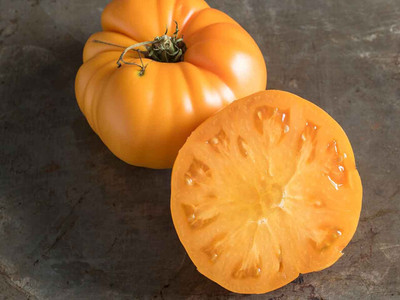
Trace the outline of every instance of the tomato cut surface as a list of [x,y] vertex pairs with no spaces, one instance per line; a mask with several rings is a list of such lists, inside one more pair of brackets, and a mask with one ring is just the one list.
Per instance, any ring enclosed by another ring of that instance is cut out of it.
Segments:
[[328,267],[340,258],[343,249],[350,241],[357,227],[361,208],[362,190],[360,178],[355,166],[354,155],[348,138],[338,123],[319,107],[295,95],[281,91],[264,91],[236,101],[204,122],[194,131],[180,151],[173,168],[171,192],[171,208],[173,221],[179,237],[190,257],[201,273],[229,290],[240,293],[264,293],[278,288],[294,280],[299,274],[321,270]]

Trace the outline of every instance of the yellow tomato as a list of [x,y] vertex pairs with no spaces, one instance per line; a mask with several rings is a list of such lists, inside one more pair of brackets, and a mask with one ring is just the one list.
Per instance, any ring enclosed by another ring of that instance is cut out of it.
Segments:
[[362,204],[362,186],[351,145],[344,131],[336,121],[320,108],[308,101],[288,92],[270,90],[257,93],[236,101],[202,123],[191,135],[180,151],[173,168],[171,186],[171,209],[173,221],[179,238],[199,272],[231,291],[239,293],[256,294],[269,292],[293,281],[299,274],[322,270],[332,265],[343,255],[342,251],[350,241],[356,231]]
[[[262,53],[253,39],[239,24],[222,12],[209,7],[204,0],[113,0],[105,9],[102,15],[102,23],[103,31],[92,35],[84,46],[83,63],[77,74],[75,87],[77,100],[80,108],[92,128],[115,155],[129,164],[153,168],[167,168],[171,167],[180,148],[190,134],[202,121],[234,100],[266,88],[267,73],[265,63]],[[126,51],[121,59],[122,53],[128,46],[137,45]],[[179,32],[174,31],[179,25]]]

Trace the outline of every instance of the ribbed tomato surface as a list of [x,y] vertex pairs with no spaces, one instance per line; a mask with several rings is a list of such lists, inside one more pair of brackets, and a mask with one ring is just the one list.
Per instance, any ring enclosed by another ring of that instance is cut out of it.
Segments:
[[[266,68],[263,56],[255,41],[239,24],[222,12],[211,8],[202,0],[113,0],[105,9],[102,15],[102,31],[91,36],[85,45],[83,57],[84,62],[77,75],[75,88],[78,104],[92,128],[115,155],[130,164],[154,168],[167,168],[171,167],[179,149],[193,130],[208,117],[234,100],[264,89],[266,85]],[[179,27],[179,37],[182,37],[187,49],[181,62],[167,63],[145,58],[141,61],[136,51],[129,51],[125,57],[126,61],[147,65],[145,72],[141,75],[139,66],[122,64],[119,69],[116,64],[124,48],[141,42],[152,41],[155,37],[164,35],[167,27],[169,36],[173,35],[176,21]]]

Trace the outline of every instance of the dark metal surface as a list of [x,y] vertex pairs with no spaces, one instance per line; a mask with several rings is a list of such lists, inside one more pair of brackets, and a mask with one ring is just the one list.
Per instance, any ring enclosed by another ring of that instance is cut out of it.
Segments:
[[[200,275],[186,255],[174,231],[169,210],[170,170],[156,171],[126,165],[111,154],[89,128],[75,101],[73,86],[75,74],[81,63],[82,46],[90,33],[100,30],[100,14],[107,0],[0,0],[0,299],[63,299],[200,298],[218,296],[222,299],[241,296],[232,294]],[[288,90],[314,102],[331,114],[345,129],[353,145],[364,187],[363,211],[357,233],[339,261],[329,269],[316,273],[303,275],[301,279],[269,294],[251,297],[258,299],[400,299],[400,195],[399,191],[400,101],[400,2],[396,0],[309,1],[305,0],[222,0],[209,0],[210,5],[228,13],[246,28],[259,43],[267,62],[270,88]]]

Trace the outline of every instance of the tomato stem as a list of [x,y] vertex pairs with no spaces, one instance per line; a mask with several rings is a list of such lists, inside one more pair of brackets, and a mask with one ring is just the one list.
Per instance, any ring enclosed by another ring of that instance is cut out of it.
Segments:
[[148,53],[147,57],[157,61],[171,63],[182,61],[184,54],[186,50],[186,46],[183,41],[183,37],[178,38],[179,28],[178,24],[175,20],[176,29],[172,36],[167,36],[168,28],[163,36],[157,37],[151,42],[150,46],[146,47]]
[[[100,43],[120,48],[124,48],[124,50],[121,54],[117,62],[118,68],[122,66],[122,64],[133,65],[140,67],[140,71],[139,74],[140,76],[144,75],[147,65],[148,64],[144,65],[141,53],[146,58],[161,62],[172,63],[183,61],[184,54],[186,50],[186,46],[183,41],[183,37],[178,38],[179,28],[177,23],[175,20],[176,29],[172,36],[168,36],[168,27],[166,30],[165,34],[161,36],[157,36],[153,41],[147,41],[139,43],[126,47],[119,45],[111,43],[98,40],[93,40],[93,42]],[[136,51],[140,60],[140,64],[124,60],[125,55],[130,51]],[[141,47],[145,47],[147,51],[143,51],[139,49],[137,49]]]

